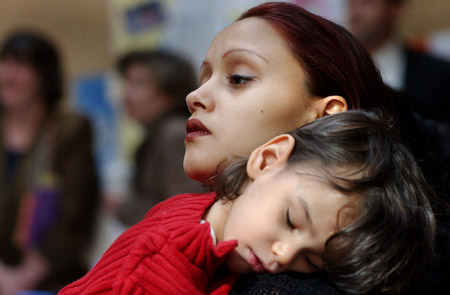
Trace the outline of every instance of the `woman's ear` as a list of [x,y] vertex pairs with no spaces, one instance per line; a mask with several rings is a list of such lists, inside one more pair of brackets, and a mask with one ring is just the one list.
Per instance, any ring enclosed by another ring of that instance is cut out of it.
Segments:
[[316,103],[315,108],[317,112],[318,117],[321,117],[329,115],[336,114],[342,112],[349,110],[348,109],[347,101],[341,96],[335,95],[331,96],[329,96],[319,99]]
[[282,134],[273,138],[269,141],[256,149],[252,152],[248,160],[247,167],[247,173],[250,179],[254,180],[260,175],[264,174],[265,172],[275,168],[280,168],[284,166],[289,158],[295,145],[295,139],[290,135],[286,134]]

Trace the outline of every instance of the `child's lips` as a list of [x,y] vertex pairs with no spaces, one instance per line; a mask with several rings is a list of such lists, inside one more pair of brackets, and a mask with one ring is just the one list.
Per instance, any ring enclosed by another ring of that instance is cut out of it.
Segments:
[[196,119],[189,119],[186,123],[186,140],[190,140],[196,137],[208,135],[210,135],[210,131],[208,129],[200,120]]
[[252,271],[256,273],[260,273],[265,271],[265,268],[263,264],[251,249],[249,252],[249,257],[248,261],[250,268],[251,266]]

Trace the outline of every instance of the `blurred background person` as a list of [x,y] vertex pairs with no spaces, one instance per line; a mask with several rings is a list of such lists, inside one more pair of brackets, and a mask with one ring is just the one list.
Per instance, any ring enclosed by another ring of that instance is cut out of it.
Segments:
[[145,131],[144,139],[136,151],[134,159],[134,170],[131,182],[131,191],[122,203],[115,205],[118,218],[127,226],[135,224],[142,219],[151,207],[169,197],[180,193],[201,191],[201,185],[186,176],[183,169],[185,127],[189,113],[185,101],[186,95],[197,87],[196,73],[190,63],[183,58],[175,54],[159,50],[153,51],[133,51],[121,57],[118,62],[117,68],[123,79],[123,95],[122,100],[126,113],[144,127]]
[[403,13],[408,0],[348,0],[348,28],[365,46],[369,51],[378,67],[385,83],[394,89],[405,93],[414,108],[425,117],[432,118],[438,121],[450,122],[450,63],[425,53],[412,50],[397,34],[396,30],[398,22]]
[[63,75],[57,50],[51,42],[39,34],[25,31],[12,33],[5,41],[0,50],[0,213],[0,295],[14,295],[19,290],[39,289],[55,292],[62,286],[73,280],[88,270],[84,261],[85,250],[89,245],[99,196],[98,191],[96,170],[93,157],[91,128],[87,119],[63,109],[61,105],[63,94]]

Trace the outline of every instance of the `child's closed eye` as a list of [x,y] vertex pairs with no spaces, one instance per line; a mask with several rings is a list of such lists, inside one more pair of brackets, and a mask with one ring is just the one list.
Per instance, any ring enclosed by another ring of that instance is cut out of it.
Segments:
[[307,254],[306,252],[304,255],[304,258],[308,265],[314,272],[317,272],[322,270],[322,268],[317,265],[313,262],[309,256],[308,252]]
[[295,225],[292,222],[289,212],[289,207],[286,211],[285,215],[285,219],[286,223],[287,224],[289,228],[294,229],[295,229]]

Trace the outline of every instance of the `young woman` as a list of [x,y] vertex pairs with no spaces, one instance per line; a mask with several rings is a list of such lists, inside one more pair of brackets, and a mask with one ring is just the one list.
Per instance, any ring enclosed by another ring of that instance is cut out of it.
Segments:
[[402,294],[417,270],[430,254],[434,233],[434,217],[428,201],[430,191],[410,152],[397,141],[389,121],[375,114],[361,111],[351,111],[319,119],[287,134],[278,135],[253,151],[248,159],[230,161],[218,180],[218,193],[179,195],[159,204],[149,212],[143,221],[122,235],[108,250],[96,266],[85,277],[63,289],[60,295],[79,294],[226,294],[236,277],[222,271],[211,284],[218,268],[224,264],[231,273],[243,274],[268,272],[274,274],[286,271],[308,273],[325,270],[342,290],[349,294],[372,294],[377,293]]

